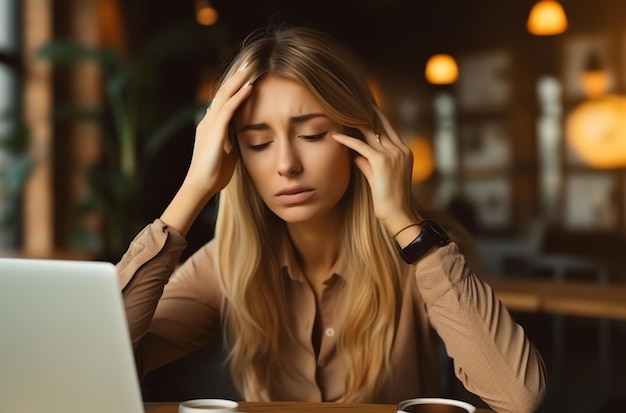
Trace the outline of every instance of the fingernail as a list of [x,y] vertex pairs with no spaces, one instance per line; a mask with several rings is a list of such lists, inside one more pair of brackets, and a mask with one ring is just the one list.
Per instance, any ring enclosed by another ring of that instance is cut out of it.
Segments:
[[247,60],[240,68],[239,71],[243,71],[244,70],[248,67],[249,63]]
[[253,81],[249,80],[243,85],[242,89],[244,89],[248,87],[253,83],[251,82]]

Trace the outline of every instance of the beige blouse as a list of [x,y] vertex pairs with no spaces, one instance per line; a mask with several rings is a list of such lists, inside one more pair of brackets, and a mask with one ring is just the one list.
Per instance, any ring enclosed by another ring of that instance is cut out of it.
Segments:
[[[440,368],[437,346],[442,339],[447,353],[454,361],[455,374],[469,391],[479,396],[493,409],[500,412],[531,412],[539,407],[545,391],[546,371],[541,357],[520,326],[515,323],[489,286],[471,272],[456,243],[453,242],[428,254],[406,269],[400,280],[402,294],[399,298],[397,329],[391,356],[392,375],[381,381],[373,401],[377,403],[395,403],[408,398],[440,395]],[[157,219],[139,233],[118,265],[120,280],[139,373],[141,377],[151,370],[193,351],[206,343],[222,330],[222,292],[217,281],[216,240],[209,242],[177,268],[178,261],[186,243],[183,236]],[[284,343],[284,370],[273,371],[269,387],[261,392],[243,395],[249,401],[272,400],[335,401],[342,396],[345,371],[343,360],[337,349],[337,339],[343,327],[336,317],[343,303],[338,298],[345,285],[343,276],[351,270],[340,257],[325,283],[320,314],[316,314],[316,298],[298,265],[291,244],[285,241],[283,252],[284,276],[287,297],[296,330],[296,342]],[[321,325],[322,336],[318,354],[314,349],[312,335],[316,315]]]

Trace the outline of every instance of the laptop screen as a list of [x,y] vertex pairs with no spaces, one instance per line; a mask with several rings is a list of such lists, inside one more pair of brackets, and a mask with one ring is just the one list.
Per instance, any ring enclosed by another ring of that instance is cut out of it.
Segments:
[[115,267],[111,263],[98,262],[0,258],[0,411],[16,413],[27,412],[67,413],[72,412],[111,413],[142,413],[143,407],[125,315]]

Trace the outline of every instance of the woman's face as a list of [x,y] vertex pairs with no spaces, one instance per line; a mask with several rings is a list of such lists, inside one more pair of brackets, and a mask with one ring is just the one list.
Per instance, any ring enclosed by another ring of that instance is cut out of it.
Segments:
[[255,82],[252,94],[239,109],[234,119],[242,161],[265,204],[278,216],[288,223],[298,223],[321,217],[336,210],[339,201],[347,189],[350,180],[351,160],[350,150],[337,142],[329,135],[331,131],[341,132],[340,125],[328,118],[320,105],[306,87],[297,82],[284,78],[267,76]]

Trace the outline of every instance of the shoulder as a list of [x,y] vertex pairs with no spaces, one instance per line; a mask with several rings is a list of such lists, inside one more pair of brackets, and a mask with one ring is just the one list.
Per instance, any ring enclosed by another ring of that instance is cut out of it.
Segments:
[[183,282],[202,290],[208,287],[213,289],[219,285],[218,279],[217,250],[217,244],[215,240],[211,240],[197,250],[186,260],[178,267],[171,282]]

